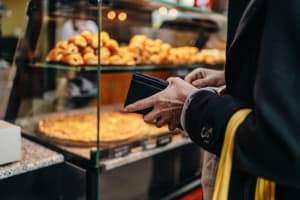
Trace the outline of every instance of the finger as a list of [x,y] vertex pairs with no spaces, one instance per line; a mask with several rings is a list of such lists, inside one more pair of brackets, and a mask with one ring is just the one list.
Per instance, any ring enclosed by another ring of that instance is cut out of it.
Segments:
[[193,71],[186,76],[184,80],[187,82],[191,83],[195,80],[199,79],[204,78],[204,75],[201,68],[201,70],[199,69],[197,69]]
[[175,120],[173,120],[169,122],[168,126],[169,130],[173,131],[174,130],[179,127],[179,121]]
[[191,83],[195,80],[196,80],[197,76],[194,74],[188,74],[184,79],[186,82]]
[[198,88],[202,88],[208,86],[208,81],[205,79],[199,79],[194,81],[193,80],[192,85]]
[[156,110],[152,110],[152,111],[145,115],[144,117],[144,121],[147,123],[155,123],[157,119],[161,117],[160,112]]
[[121,114],[122,113],[127,113],[128,111],[124,108],[126,107],[120,109]]
[[128,105],[122,110],[125,112],[133,112],[138,110],[142,110],[153,106],[154,104],[154,100],[153,96],[146,98],[135,102],[135,103]]
[[176,129],[176,126],[174,124],[170,123],[168,124],[168,128],[171,132],[172,131]]
[[156,126],[159,128],[166,124],[167,124],[168,117],[166,116],[165,116],[158,118],[158,119],[156,123]]

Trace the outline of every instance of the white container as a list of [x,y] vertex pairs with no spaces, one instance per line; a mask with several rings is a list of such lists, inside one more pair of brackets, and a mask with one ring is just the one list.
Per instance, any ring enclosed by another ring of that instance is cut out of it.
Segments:
[[2,120],[0,120],[0,165],[1,165],[13,162],[18,161],[21,159],[21,131],[20,127],[17,126],[9,123]]

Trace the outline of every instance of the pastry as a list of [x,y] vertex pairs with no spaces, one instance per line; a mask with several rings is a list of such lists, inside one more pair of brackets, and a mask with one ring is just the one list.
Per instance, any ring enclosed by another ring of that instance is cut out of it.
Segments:
[[113,39],[110,39],[106,41],[105,46],[107,48],[114,54],[114,53],[118,52],[119,46],[118,42],[117,41]]
[[[38,131],[39,135],[49,140],[60,144],[76,146],[95,146],[97,141],[97,117],[96,113],[78,113],[74,114],[67,114],[55,115],[51,117],[46,118],[40,121],[38,125]],[[144,122],[142,116],[133,113],[128,114],[117,112],[101,112],[100,117],[100,143],[101,145],[106,143],[121,142],[127,141],[131,139],[143,137],[148,134],[148,126]]]
[[69,43],[67,47],[64,51],[64,54],[72,54],[79,53],[79,49],[75,44],[71,43]]
[[83,48],[82,49],[81,51],[83,55],[87,53],[93,53],[94,55],[95,51],[94,48],[91,47],[91,46],[87,46]]
[[77,53],[72,53],[74,54],[68,54],[63,56],[62,61],[67,64],[75,66],[82,65],[84,64],[83,58],[82,58],[81,54]]
[[69,39],[69,43],[72,43],[80,47],[86,47],[88,43],[87,42],[87,41],[83,36],[79,35],[75,36],[74,36]]
[[87,53],[85,54],[84,54],[83,58],[84,64],[89,65],[97,65],[98,63],[98,56],[93,53]]
[[65,41],[61,40],[63,41],[59,41],[56,43],[56,47],[60,48],[65,49],[68,47],[68,41]]
[[91,32],[87,31],[84,31],[79,34],[87,40],[87,41],[91,39],[92,39],[93,35]]
[[52,51],[51,49],[46,58],[47,63],[48,62],[60,62],[62,60],[64,53],[64,49],[59,48],[55,47],[57,48],[53,48]]

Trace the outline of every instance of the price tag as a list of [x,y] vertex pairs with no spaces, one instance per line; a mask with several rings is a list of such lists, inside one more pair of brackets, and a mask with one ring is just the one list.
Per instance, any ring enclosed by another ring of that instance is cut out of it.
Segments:
[[150,149],[151,149],[155,148],[156,144],[150,140],[144,140],[142,143],[142,145],[145,150]]
[[111,154],[113,158],[123,157],[129,154],[131,150],[131,149],[130,145],[123,145],[125,146],[121,146],[113,148]]
[[168,144],[172,141],[172,134],[165,134],[167,135],[162,135],[157,137],[157,146],[164,146]]

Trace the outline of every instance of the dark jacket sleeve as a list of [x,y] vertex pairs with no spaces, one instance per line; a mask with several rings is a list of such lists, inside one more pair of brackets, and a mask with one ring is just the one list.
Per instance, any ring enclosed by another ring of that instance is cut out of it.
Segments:
[[[300,88],[300,47],[300,1],[296,0],[289,1],[271,0],[266,1],[265,20],[262,35],[257,67],[256,76],[254,83],[254,104],[252,107],[253,111],[240,126],[237,131],[235,139],[234,156],[234,162],[233,167],[244,171],[255,176],[260,176],[274,181],[281,184],[300,187]],[[218,149],[222,146],[224,135],[226,125],[230,117],[238,108],[243,107],[242,103],[230,96],[224,97],[219,97],[211,98],[206,107],[198,105],[198,112],[205,111],[205,120],[198,118],[198,122],[191,123],[187,122],[186,126],[192,139],[208,150],[215,153],[219,153]],[[195,126],[201,124],[202,127],[214,125],[214,131],[211,141],[218,141],[208,144],[204,144],[204,139],[199,136],[201,128],[196,131]],[[202,98],[205,94],[201,93],[198,98]],[[196,110],[196,104],[191,102],[191,106],[194,104]],[[186,116],[192,111],[187,111]]]

